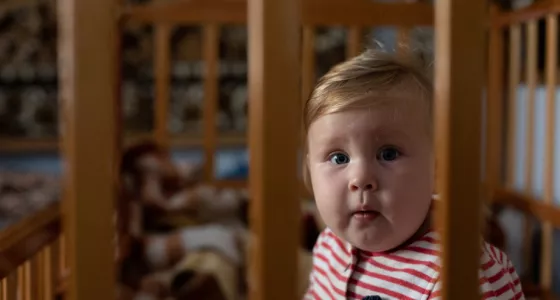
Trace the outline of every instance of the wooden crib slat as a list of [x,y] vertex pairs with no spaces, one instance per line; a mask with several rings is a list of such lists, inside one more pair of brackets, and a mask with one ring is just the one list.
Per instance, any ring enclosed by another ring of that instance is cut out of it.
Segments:
[[65,253],[64,241],[65,241],[64,235],[61,235],[59,239],[53,243],[51,250],[51,261],[52,273],[51,271],[52,278],[51,283],[52,281],[52,294],[54,295],[57,286],[59,282],[62,277],[63,270],[66,270],[66,265],[67,267],[65,256],[63,256]]
[[8,300],[8,294],[7,296],[8,290],[8,278],[6,277],[0,280],[0,300]]
[[533,165],[534,157],[533,153],[534,135],[534,117],[535,95],[537,80],[537,24],[535,20],[532,20],[527,23],[527,37],[526,42],[527,52],[527,56],[525,68],[527,88],[527,105],[525,110],[527,127],[525,133],[525,154],[526,152],[524,164],[525,172],[524,181],[525,191],[528,195],[533,194],[533,186],[532,182],[533,176]]
[[32,281],[33,273],[32,260],[28,260],[23,266],[24,270],[24,284],[23,284],[25,292],[24,293],[24,298],[22,298],[26,300],[30,300],[34,299],[32,292],[33,285],[33,279]]
[[205,68],[204,79],[204,102],[203,109],[204,131],[204,178],[209,182],[213,182],[215,178],[214,174],[215,154],[217,143],[217,128],[216,121],[218,110],[218,91],[219,87],[218,82],[219,48],[220,27],[216,24],[208,24],[204,26],[203,49],[203,55]]
[[18,299],[23,300],[28,300],[26,299],[25,280],[25,271],[23,265],[20,265],[17,269],[17,289]]
[[487,3],[483,0],[465,0],[461,1],[435,1],[436,24],[435,63],[435,136],[439,137],[435,141],[437,162],[437,190],[442,197],[437,207],[437,224],[441,233],[442,283],[441,297],[447,300],[480,299],[478,267],[480,263],[480,237],[481,219],[480,168],[481,154],[479,150],[481,145],[482,106],[482,81],[485,69],[484,63],[471,63],[484,61],[485,45],[484,39]]
[[43,282],[42,279],[42,268],[40,259],[43,255],[42,256],[43,251],[41,251],[32,259],[31,264],[31,282],[30,280],[31,286],[31,299],[34,300],[42,299]]
[[508,72],[509,76],[508,89],[508,116],[509,120],[507,137],[508,141],[508,153],[507,176],[507,185],[511,188],[515,187],[516,165],[516,124],[518,121],[516,117],[516,98],[518,86],[520,82],[520,75],[521,65],[520,67],[521,53],[520,49],[521,43],[521,29],[520,25],[516,24],[510,27],[509,59],[509,64],[510,68]]
[[54,294],[53,291],[54,283],[53,278],[54,278],[53,274],[54,270],[53,265],[53,250],[51,246],[45,248],[43,252],[43,267],[41,271],[43,273],[42,277],[43,283],[42,298],[46,300],[51,300]]
[[170,42],[171,27],[167,24],[157,24],[155,27],[154,45],[155,49],[154,53],[155,57],[155,75],[156,95],[154,104],[155,118],[155,137],[158,142],[166,148],[169,144],[169,138],[167,122],[169,115],[170,78],[170,55]]
[[[554,147],[555,141],[555,122],[556,102],[555,104],[558,60],[557,62],[558,45],[558,22],[556,14],[549,14],[546,19],[546,37],[547,41],[546,58],[546,86],[547,91],[546,102],[546,122],[544,176],[544,202],[552,206],[554,194],[554,169],[555,151]],[[540,266],[541,272],[540,277],[542,289],[550,290],[552,283],[552,257],[553,253],[552,226],[550,222],[544,221],[542,228],[541,262]]]
[[53,255],[53,265],[57,268],[56,272],[57,276],[59,276],[66,270],[68,265],[67,261],[66,250],[65,243],[66,245],[66,239],[64,234],[62,234],[57,242],[54,243],[53,248],[55,252],[58,255]]
[[115,165],[118,165],[120,150],[116,142],[119,119],[117,107],[118,99],[115,92],[119,82],[116,71],[120,66],[116,41],[119,30],[116,13],[118,4],[113,0],[56,0],[58,22],[58,43],[59,97],[60,115],[65,117],[61,124],[61,149],[64,171],[63,220],[67,261],[72,273],[69,279],[67,292],[64,298],[71,300],[93,300],[114,298],[116,285],[114,207],[117,199],[118,183]]
[[249,71],[248,84],[250,101],[249,110],[249,136],[250,166],[249,173],[251,208],[251,229],[252,235],[249,268],[249,300],[272,299],[297,299],[297,250],[299,242],[300,223],[299,176],[297,176],[297,153],[300,139],[297,133],[300,129],[300,113],[298,109],[301,95],[300,90],[301,54],[300,42],[301,34],[301,0],[270,1],[266,0],[248,0]]
[[32,299],[43,300],[44,298],[45,282],[44,278],[45,274],[44,272],[46,259],[44,254],[45,250],[48,246],[38,253],[34,259],[35,268],[34,272],[33,281],[34,281],[33,286],[34,298]]
[[[490,201],[493,192],[501,182],[501,164],[503,137],[502,138],[504,98],[503,100],[504,78],[504,60],[503,56],[504,50],[504,41],[502,29],[497,27],[491,27],[489,32],[488,77],[488,94],[486,104],[487,111],[486,125],[487,123],[486,136],[486,159],[485,169],[486,180],[485,189],[486,187],[485,199]],[[495,4],[491,4],[490,11],[491,20],[499,13],[499,9]]]
[[[312,26],[303,26],[303,34],[301,51],[302,51],[301,83],[301,96],[300,107],[303,107],[310,96],[312,90],[316,82],[316,76],[315,72],[316,60],[315,42],[316,38],[315,33],[315,28]],[[299,185],[300,196],[303,200],[312,197],[311,193],[302,180]],[[306,141],[301,140],[302,144]],[[348,48],[346,53],[349,53]]]
[[302,81],[301,86],[302,108],[309,96],[315,84],[315,76],[316,78],[315,69],[316,62],[315,58],[316,56],[315,49],[315,28],[312,26],[303,26],[302,54]]
[[347,58],[351,58],[356,56],[359,55],[362,49],[363,43],[363,31],[361,27],[357,26],[353,26],[349,28],[348,29],[347,33],[346,52],[346,56]]
[[[533,175],[534,153],[533,149],[534,145],[534,126],[535,96],[537,81],[537,45],[538,41],[537,30],[537,20],[529,20],[526,26],[527,34],[526,43],[527,55],[525,71],[527,87],[526,108],[525,112],[526,116],[525,147],[525,157],[524,166],[525,170],[524,183],[524,191],[529,195],[533,195]],[[534,228],[531,215],[525,214],[523,253],[526,267],[531,264],[532,256],[532,233]]]
[[18,278],[17,271],[16,271],[12,273],[6,278],[5,293],[5,299],[8,300],[19,300],[18,297]]

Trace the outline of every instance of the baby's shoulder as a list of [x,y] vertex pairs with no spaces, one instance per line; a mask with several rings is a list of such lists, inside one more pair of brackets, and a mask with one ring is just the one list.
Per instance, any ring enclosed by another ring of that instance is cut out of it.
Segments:
[[507,267],[510,263],[509,259],[506,253],[500,249],[493,245],[487,242],[483,242],[482,249],[482,259],[481,263],[483,268],[489,264],[497,264],[503,267]]
[[327,228],[323,229],[319,235],[316,241],[313,251],[315,253],[319,252],[323,252],[326,250],[336,250],[343,251],[347,250],[347,243],[335,235],[333,231],[327,227]]
[[522,299],[524,298],[521,286],[520,280],[513,264],[505,252],[494,246],[485,242],[483,245],[483,250],[479,274],[481,285],[481,290],[484,296],[491,296],[499,298],[518,299]]
[[517,284],[518,276],[512,262],[506,253],[490,243],[484,242],[482,248],[483,249],[482,253],[480,271],[481,277],[489,279],[493,283],[491,279],[495,281],[504,280],[511,283]]

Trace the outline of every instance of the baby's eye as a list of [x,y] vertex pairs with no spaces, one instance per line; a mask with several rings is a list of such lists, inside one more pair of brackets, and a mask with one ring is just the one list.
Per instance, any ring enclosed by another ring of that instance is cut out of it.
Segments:
[[342,153],[336,153],[330,156],[330,162],[334,164],[345,164],[349,163],[350,160],[348,156]]
[[380,159],[386,161],[391,161],[396,160],[400,155],[400,151],[393,147],[386,147],[381,150],[378,155],[378,159]]

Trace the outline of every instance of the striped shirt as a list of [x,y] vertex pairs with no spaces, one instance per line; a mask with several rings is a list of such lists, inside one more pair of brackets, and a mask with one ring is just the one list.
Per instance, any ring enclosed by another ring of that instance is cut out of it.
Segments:
[[[438,299],[440,292],[440,266],[438,239],[436,231],[430,231],[421,238],[400,250],[389,254],[371,253],[360,251],[338,238],[332,231],[327,228],[320,235],[313,250],[313,267],[310,277],[310,284],[304,299],[363,299],[367,296],[377,295],[382,299],[409,299],[413,300],[428,299]],[[484,299],[524,299],[519,278],[511,262],[503,252],[487,243],[484,243],[481,264],[479,271],[480,289]]]

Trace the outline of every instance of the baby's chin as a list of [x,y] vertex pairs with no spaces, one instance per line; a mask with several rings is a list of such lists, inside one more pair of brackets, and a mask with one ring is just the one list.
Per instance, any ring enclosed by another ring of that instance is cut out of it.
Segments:
[[346,240],[355,247],[363,251],[372,252],[384,252],[395,248],[399,245],[398,241],[393,241],[389,235],[385,234],[373,234],[375,233],[361,234],[351,233],[347,235]]
[[394,236],[390,230],[385,230],[378,228],[368,228],[356,229],[351,227],[340,230],[340,237],[342,238],[353,246],[363,251],[374,252],[382,252],[387,251],[396,247],[399,245],[399,241],[396,241]]

